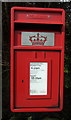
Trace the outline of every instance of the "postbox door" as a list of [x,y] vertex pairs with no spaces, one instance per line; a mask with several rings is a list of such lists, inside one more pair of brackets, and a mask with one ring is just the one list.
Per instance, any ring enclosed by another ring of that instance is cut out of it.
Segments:
[[[21,51],[15,51],[15,83],[15,107],[49,107],[58,106],[59,94],[59,75],[60,57],[60,52],[54,51],[23,51],[19,50]],[[33,77],[35,78],[30,78]],[[35,70],[36,69],[38,70]]]

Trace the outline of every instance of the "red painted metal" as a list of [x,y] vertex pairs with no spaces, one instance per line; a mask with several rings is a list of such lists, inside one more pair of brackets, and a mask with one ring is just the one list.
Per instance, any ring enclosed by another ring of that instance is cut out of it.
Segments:
[[[16,112],[37,112],[56,111],[61,111],[63,107],[63,103],[64,75],[64,49],[65,23],[65,11],[62,9],[47,8],[43,8],[17,7],[13,7],[11,10],[11,39],[10,62],[10,105],[11,111]],[[48,62],[48,86],[47,84],[48,94],[46,95],[32,95],[34,96],[29,95],[29,84],[30,74],[30,70],[29,66],[30,62]],[[55,41],[55,42],[54,46],[50,47],[51,46],[22,46],[21,43],[21,32],[29,32],[54,32],[55,36],[54,35]],[[38,30],[38,26],[39,25],[42,27],[40,28]],[[29,23],[32,26],[30,27],[29,28]],[[26,27],[24,26],[26,23]],[[42,25],[44,26],[43,28]],[[37,26],[37,27],[33,27],[36,26]],[[49,27],[50,25],[50,29]]]

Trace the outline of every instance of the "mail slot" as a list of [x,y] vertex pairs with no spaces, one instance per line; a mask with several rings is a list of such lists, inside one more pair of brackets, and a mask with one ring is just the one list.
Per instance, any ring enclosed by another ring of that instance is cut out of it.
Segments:
[[63,9],[44,8],[20,7],[13,7],[11,10],[11,48],[10,57],[11,55],[10,62],[10,105],[11,111],[16,112],[37,112],[56,111],[61,111],[63,107],[63,99],[64,79],[64,44],[65,24],[65,13]]

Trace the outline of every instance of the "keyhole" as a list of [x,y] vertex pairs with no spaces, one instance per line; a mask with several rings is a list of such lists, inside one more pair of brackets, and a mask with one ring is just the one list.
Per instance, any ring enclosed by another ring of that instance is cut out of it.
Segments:
[[24,81],[25,80],[22,80],[22,84]]

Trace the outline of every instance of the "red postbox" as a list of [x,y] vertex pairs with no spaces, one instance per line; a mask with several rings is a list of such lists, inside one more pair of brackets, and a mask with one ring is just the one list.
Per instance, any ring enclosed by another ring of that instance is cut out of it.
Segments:
[[10,58],[11,63],[10,92],[10,101],[11,111],[16,112],[36,112],[55,111],[61,111],[63,107],[63,99],[64,79],[63,81],[64,73],[64,44],[65,24],[65,13],[63,9],[46,8],[18,7],[13,7],[11,10],[11,60]]

